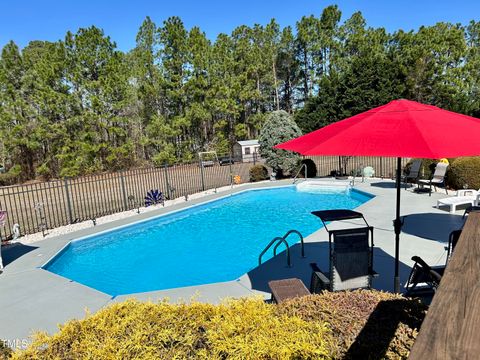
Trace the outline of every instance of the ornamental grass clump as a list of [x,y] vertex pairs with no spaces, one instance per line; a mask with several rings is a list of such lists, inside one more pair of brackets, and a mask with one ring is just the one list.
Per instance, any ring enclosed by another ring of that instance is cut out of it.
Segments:
[[83,320],[73,320],[62,326],[57,334],[50,336],[43,333],[37,334],[30,348],[15,353],[14,358],[21,359],[193,359],[328,359],[332,351],[333,340],[326,324],[316,321],[312,322],[287,314],[278,313],[275,305],[266,304],[260,299],[246,299],[226,302],[220,305],[213,305],[197,303],[188,304],[150,303],[143,303],[131,300],[113,305],[87,317]]
[[406,359],[414,342],[426,312],[426,306],[417,300],[404,298],[400,295],[376,291],[359,290],[348,292],[325,292],[320,295],[312,295],[285,302],[278,306],[278,313],[298,317],[309,322],[315,321],[328,323],[334,337],[336,349],[332,354],[333,358],[352,359]]

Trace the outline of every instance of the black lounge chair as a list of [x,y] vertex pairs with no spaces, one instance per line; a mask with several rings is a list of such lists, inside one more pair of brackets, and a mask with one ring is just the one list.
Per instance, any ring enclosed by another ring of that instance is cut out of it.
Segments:
[[[322,272],[315,262],[310,264],[313,270],[311,279],[310,290],[313,293],[317,293],[323,290],[335,291],[356,289],[363,288],[371,288],[372,282],[372,278],[378,275],[372,268],[373,256],[373,228],[369,226],[368,227],[334,230],[329,230],[330,268],[328,272]],[[372,244],[370,245],[370,234],[372,234]]]
[[447,250],[446,264],[447,264],[451,257],[461,234],[462,230],[461,229],[459,230],[455,230],[450,233],[449,238],[448,244],[445,248],[446,252]]
[[423,259],[418,256],[413,256],[412,259],[415,263],[409,276],[406,286],[406,295],[408,296],[421,295],[427,293],[434,293],[438,287],[447,265],[449,261],[461,234],[462,230],[455,230],[450,233],[448,244],[445,248],[447,252],[446,263],[444,266],[429,266]]
[[406,296],[420,296],[429,293],[435,292],[439,285],[445,269],[445,266],[438,266],[432,267],[427,264],[423,259],[418,256],[413,256],[412,259],[415,263],[412,269],[406,285]]
[[[470,205],[464,210],[464,214],[463,214],[462,218],[466,218],[464,217],[472,212],[478,212],[480,211],[480,207],[479,205]],[[478,198],[477,199],[477,204],[479,203]]]

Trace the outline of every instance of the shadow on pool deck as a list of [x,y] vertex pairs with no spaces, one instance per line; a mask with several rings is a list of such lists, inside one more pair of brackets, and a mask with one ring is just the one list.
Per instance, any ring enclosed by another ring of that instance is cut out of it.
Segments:
[[[286,267],[286,254],[283,252],[250,271],[247,275],[250,281],[252,289],[265,292],[270,292],[268,285],[268,281],[295,277],[301,279],[309,289],[312,270],[309,264],[315,261],[323,271],[329,270],[328,249],[328,242],[314,242],[312,243],[305,243],[305,258],[301,258],[301,248],[300,244],[296,244],[290,248],[291,252],[292,267]],[[373,280],[373,287],[378,290],[393,291],[394,258],[379,248],[374,248],[373,268],[380,275]],[[400,261],[400,278],[402,283],[406,282],[411,269],[412,268]]]
[[450,214],[448,213],[443,214],[435,213],[414,213],[416,214],[411,214],[404,217],[404,224],[402,228],[402,232],[408,234],[423,238],[440,242],[448,242],[448,238],[451,231],[463,228],[464,220],[461,215]]
[[4,246],[3,244],[2,249],[2,253],[3,265],[6,266],[19,258],[24,255],[38,248],[39,247],[25,245],[20,243],[15,243],[13,244]]
[[[370,183],[370,186],[375,187],[384,188],[393,189],[391,188],[396,188],[396,183],[394,182],[373,182],[375,183]],[[402,184],[402,188],[404,188],[404,186],[406,185]]]

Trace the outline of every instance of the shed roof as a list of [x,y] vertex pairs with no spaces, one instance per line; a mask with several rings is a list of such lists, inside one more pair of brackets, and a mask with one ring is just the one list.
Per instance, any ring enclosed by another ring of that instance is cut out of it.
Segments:
[[250,140],[240,141],[236,142],[242,146],[252,146],[259,145],[259,141],[256,139],[254,140]]

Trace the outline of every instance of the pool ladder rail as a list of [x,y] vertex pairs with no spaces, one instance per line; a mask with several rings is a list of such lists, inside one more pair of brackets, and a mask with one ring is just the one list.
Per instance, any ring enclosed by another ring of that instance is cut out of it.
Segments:
[[262,263],[262,258],[265,253],[275,244],[273,251],[274,256],[276,256],[277,248],[282,244],[284,244],[286,248],[287,267],[292,267],[291,263],[290,248],[286,239],[292,234],[296,234],[299,236],[301,244],[301,254],[302,258],[305,258],[304,243],[304,239],[302,235],[299,231],[291,229],[282,237],[276,237],[270,241],[270,242],[264,249],[260,254],[258,260],[259,267]]
[[303,169],[305,169],[304,172],[304,179],[302,180],[306,181],[308,179],[307,170],[307,165],[304,163],[297,172],[293,179],[293,185],[294,183],[295,185],[299,178],[298,177]]

